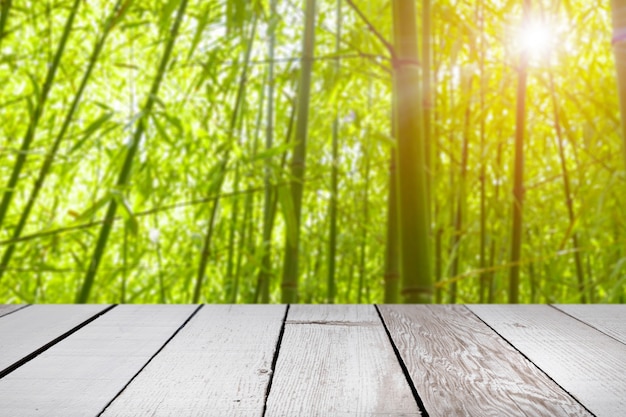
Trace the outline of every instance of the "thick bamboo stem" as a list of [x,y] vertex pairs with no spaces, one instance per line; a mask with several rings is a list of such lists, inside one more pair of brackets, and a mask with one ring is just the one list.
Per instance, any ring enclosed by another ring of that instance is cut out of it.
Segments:
[[397,116],[397,141],[399,221],[401,258],[402,293],[404,302],[413,303],[426,303],[432,301],[433,285],[430,269],[429,214],[429,204],[427,196],[427,176],[423,126],[422,99],[416,23],[416,8],[414,2],[402,0],[394,0],[392,4],[395,45],[394,75],[396,84]]
[[298,271],[300,231],[302,204],[302,199],[304,188],[305,165],[306,157],[306,145],[308,133],[308,122],[315,35],[315,0],[306,0],[305,27],[303,43],[302,65],[300,78],[295,137],[296,142],[292,157],[291,168],[292,179],[291,184],[291,197],[293,201],[293,206],[295,222],[295,230],[292,239],[286,237],[286,247],[283,272],[282,291],[282,303],[297,303],[298,285]]
[[[524,178],[524,146],[526,99],[527,69],[528,63],[528,51],[524,50],[521,55],[518,71],[518,84],[517,93],[515,147],[513,197],[512,209],[513,213],[511,243],[511,265],[509,279],[509,287],[508,302],[514,304],[519,302],[519,282],[523,224]],[[528,22],[530,10],[530,0],[524,0],[524,22]]]

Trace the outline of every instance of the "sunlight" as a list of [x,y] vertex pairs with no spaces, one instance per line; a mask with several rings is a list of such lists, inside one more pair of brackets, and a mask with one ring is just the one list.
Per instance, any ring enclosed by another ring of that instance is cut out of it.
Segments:
[[529,16],[525,22],[513,21],[519,17],[511,15],[511,19],[509,37],[512,56],[519,58],[521,53],[527,56],[529,66],[549,66],[558,65],[561,57],[565,54],[569,54],[576,53],[576,46],[575,41],[572,37],[571,23],[565,18],[555,15],[547,15],[543,16]]
[[532,57],[539,57],[544,56],[552,50],[554,46],[554,40],[555,34],[553,28],[544,22],[536,21],[532,21],[520,29],[518,37],[521,48]]

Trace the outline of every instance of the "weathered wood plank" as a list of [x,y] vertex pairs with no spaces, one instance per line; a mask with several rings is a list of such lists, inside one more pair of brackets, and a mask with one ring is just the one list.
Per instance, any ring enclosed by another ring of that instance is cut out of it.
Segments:
[[580,320],[592,326],[602,332],[626,344],[626,304],[613,304],[603,305],[595,304],[575,305],[571,304],[569,305],[556,305],[553,306]]
[[60,417],[75,417],[97,416],[188,318],[197,307],[188,305],[122,305],[116,307],[0,380],[0,415],[27,417],[33,416]]
[[541,305],[473,305],[468,307],[497,332],[505,338],[594,414],[599,417],[609,417],[623,415],[626,404],[626,345],[615,340],[549,306]]
[[286,309],[285,305],[205,305],[179,333],[104,412],[103,416],[261,416],[271,372],[272,363]]
[[266,416],[397,416],[420,415],[419,409],[375,309],[370,305],[327,305],[307,306],[295,305],[290,307],[267,406]]
[[0,317],[4,316],[15,311],[23,308],[27,306],[28,305],[20,304],[0,304]]
[[2,318],[0,322],[0,369],[0,375],[25,358],[43,348],[63,335],[105,310],[109,306],[103,305],[32,305]]
[[330,307],[322,305],[312,305],[300,304],[291,308],[286,322],[289,323],[321,323],[319,324],[332,323],[339,324],[343,322],[347,324],[366,323],[380,325],[380,320],[374,308],[365,307],[353,304],[335,305],[335,307]]
[[430,416],[589,416],[590,414],[557,385],[462,305],[381,305],[379,308],[384,321],[420,396]]

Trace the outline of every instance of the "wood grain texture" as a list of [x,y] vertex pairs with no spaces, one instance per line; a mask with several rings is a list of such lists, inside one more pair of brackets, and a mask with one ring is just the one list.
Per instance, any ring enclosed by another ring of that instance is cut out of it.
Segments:
[[563,304],[559,305],[554,305],[554,307],[584,322],[619,341],[626,344],[626,304],[610,304],[606,305],[590,304],[581,305],[579,304],[572,304],[566,305]]
[[368,323],[377,325],[381,324],[380,319],[375,309],[370,306],[343,304],[345,305],[335,304],[334,306],[312,305],[300,304],[302,305],[293,306],[290,310],[287,319],[287,323],[316,323],[323,324],[330,323],[339,324],[344,323],[348,325],[353,324]]
[[34,352],[106,309],[107,305],[32,305],[28,307],[15,312],[0,319],[0,367],[0,371],[4,370]]
[[541,305],[473,305],[468,307],[497,332],[505,338],[521,352],[598,417],[610,417],[623,415],[626,407],[626,345],[615,340],[549,306]]
[[589,416],[590,414],[552,381],[463,306],[455,305],[380,305],[379,310],[420,396],[430,416]]
[[286,309],[285,305],[205,305],[181,331],[104,412],[103,416],[220,416],[261,416],[271,372],[271,367]]
[[267,406],[266,416],[420,416],[419,409],[375,309],[370,305],[325,305],[307,306],[295,305],[290,308]]
[[[86,417],[98,415],[104,408],[124,387],[192,313],[196,307],[188,305],[121,305],[113,309],[0,380],[0,416]],[[80,311],[86,306],[70,306]]]
[[15,311],[23,308],[27,306],[28,305],[20,304],[0,304],[0,317],[4,316]]

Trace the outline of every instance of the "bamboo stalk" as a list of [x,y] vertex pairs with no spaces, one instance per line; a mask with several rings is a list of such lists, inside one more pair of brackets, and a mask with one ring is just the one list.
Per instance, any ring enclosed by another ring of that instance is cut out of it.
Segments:
[[[438,284],[443,280],[443,250],[442,241],[444,229],[441,217],[441,203],[439,195],[439,189],[441,181],[440,177],[443,177],[441,154],[442,148],[441,141],[441,130],[439,121],[441,118],[441,110],[437,106],[437,101],[441,100],[437,94],[437,89],[435,86],[431,91],[432,107],[432,117],[433,127],[432,132],[433,133],[431,150],[432,160],[431,191],[430,196],[433,200],[433,220],[432,222],[434,230],[434,274],[435,286],[434,303],[441,303],[442,289]],[[435,69],[433,72],[433,82],[434,86],[438,85],[438,69],[441,64],[437,50],[433,48],[432,53],[433,66]],[[431,31],[432,40],[431,44],[437,44],[438,31]]]
[[16,158],[11,175],[6,185],[0,205],[0,227],[4,224],[4,220],[8,211],[14,192],[27,157],[30,146],[34,138],[40,120],[43,114],[46,102],[49,94],[52,88],[57,71],[74,23],[81,1],[75,0],[68,16],[58,45],[53,59],[48,69],[40,97],[37,97],[37,103],[26,132],[21,144],[20,150]]
[[128,276],[128,228],[126,224],[124,227],[123,243],[122,256],[122,274],[120,288],[120,303],[123,304],[126,302],[126,291]]
[[[490,270],[487,277],[487,303],[494,303],[495,299],[495,271],[494,267],[496,263],[496,239],[492,239],[490,249]],[[500,170],[502,163],[502,154],[503,144],[501,140],[498,144],[496,158],[496,169]],[[499,179],[496,183],[494,193],[494,205],[496,205],[499,199],[500,190],[501,189]]]
[[[514,304],[519,302],[519,279],[522,237],[523,220],[524,178],[524,141],[526,102],[526,90],[528,58],[528,51],[524,50],[521,54],[518,71],[518,81],[516,111],[516,123],[515,146],[513,199],[512,209],[513,213],[512,231],[511,238],[511,265],[509,279],[509,291],[508,302]],[[530,0],[524,0],[524,22],[528,22],[530,11]]]
[[[451,265],[454,258],[456,249],[454,242],[454,232],[456,229],[456,211],[455,202],[457,197],[455,191],[455,173],[453,168],[459,159],[455,154],[456,147],[455,144],[456,128],[450,128],[448,135],[448,156],[450,161],[448,168],[448,186],[449,188],[448,201],[449,226],[453,233],[449,239],[450,242],[447,253],[448,257],[448,265]],[[452,114],[456,107],[454,79],[454,73],[453,69],[456,65],[456,58],[454,55],[449,67],[450,75],[448,80],[449,106],[449,110]],[[437,304],[443,301],[443,292],[441,287],[437,287],[436,295]],[[448,296],[450,296],[450,289],[448,286]],[[454,120],[451,121],[454,127]],[[442,224],[442,230],[445,228]],[[450,274],[452,272],[446,271]]]
[[[239,250],[237,254],[236,266],[231,295],[229,303],[236,303],[238,297],[240,285],[240,279],[242,267],[242,263],[243,257],[245,250],[245,243],[250,237],[248,233],[249,229],[246,225],[250,218],[251,214],[251,210],[250,203],[246,202],[244,206],[244,211],[242,232],[241,241]],[[253,194],[248,194],[245,199],[249,201]]]
[[[389,191],[387,205],[387,226],[386,245],[385,249],[384,302],[389,304],[398,302],[399,290],[399,250],[398,246],[399,240],[398,221],[397,217],[398,213],[397,200],[397,186],[396,149],[391,149],[389,163]],[[391,131],[391,136],[395,139],[395,123],[393,122],[396,118],[396,102],[392,100]],[[396,89],[395,82],[393,88]]]
[[431,65],[432,59],[432,34],[431,23],[432,21],[431,0],[422,0],[422,65],[423,77],[422,81],[423,85],[423,119],[425,166],[427,172],[426,181],[426,190],[427,198],[429,202],[433,201],[432,195],[433,193],[431,189],[433,180],[432,163],[433,156],[432,135],[432,114],[433,110],[432,73]]
[[363,290],[365,285],[365,275],[366,277],[365,265],[367,249],[367,241],[369,222],[369,197],[370,175],[370,155],[369,142],[364,145],[364,150],[363,154],[365,159],[365,181],[363,193],[363,215],[361,245],[360,249],[359,272],[359,277],[357,299],[357,303],[361,304]]
[[[118,0],[111,15],[106,20],[103,32],[96,42],[88,63],[87,68],[60,130],[55,139],[52,146],[48,152],[34,184],[25,206],[21,212],[20,217],[12,233],[12,239],[18,239],[23,231],[35,202],[38,197],[41,190],[50,171],[60,145],[64,138],[77,110],[89,80],[110,32],[119,21],[118,17],[122,9],[122,0]],[[12,243],[6,249],[0,262],[0,281],[14,253],[15,247]],[[123,7],[127,7],[129,0],[125,0],[127,4]]]
[[[570,224],[570,228],[573,228],[576,220],[570,184],[569,173],[564,148],[564,143],[559,115],[559,108],[557,100],[552,72],[549,72],[550,89],[553,107],[555,128],[557,135],[557,140],[561,165],[566,202]],[[572,245],[574,250],[573,254],[575,262],[578,283],[579,297],[581,303],[586,303],[585,288],[585,279],[580,250],[577,231],[571,232]]]
[[[116,184],[116,188],[121,190],[127,187],[131,174],[134,157],[137,151],[144,132],[146,123],[154,105],[161,84],[164,77],[186,8],[188,0],[181,0],[176,17],[174,22],[155,78],[143,109],[141,118],[138,121],[138,125],[135,131]],[[79,293],[76,299],[76,303],[84,303],[88,302],[91,291],[97,271],[104,253],[110,232],[112,228],[118,203],[116,199],[114,198],[110,200],[104,220],[92,258]]]
[[[233,110],[230,121],[228,133],[227,143],[230,147],[234,135],[241,107],[243,102],[249,64],[256,34],[258,14],[254,13],[253,22],[245,55],[243,67]],[[192,303],[199,303],[206,269],[211,251],[211,245],[220,198],[219,197],[214,200],[205,235],[195,282]],[[218,179],[213,183],[212,192],[218,195],[221,191],[230,157],[231,148],[228,146],[217,171]]]
[[423,303],[431,301],[433,290],[430,268],[429,245],[429,204],[426,191],[427,175],[425,164],[422,102],[420,87],[420,73],[418,54],[415,3],[403,0],[393,0],[393,18],[395,50],[394,75],[396,81],[397,119],[397,140],[399,223],[400,236],[402,289],[403,301],[410,303]]
[[291,168],[292,179],[291,184],[291,197],[293,201],[293,206],[295,221],[295,232],[292,240],[287,236],[283,271],[282,298],[282,303],[293,303],[297,301],[299,246],[303,188],[303,182],[305,173],[306,145],[308,130],[309,103],[315,38],[315,0],[306,0],[305,21],[305,27],[303,43],[302,65],[300,77],[295,137],[296,142],[292,157]]
[[[470,75],[468,82],[467,93],[468,100],[465,115],[465,122],[464,126],[460,176],[459,177],[459,184],[457,194],[457,203],[454,227],[454,232],[451,246],[453,255],[453,259],[451,265],[451,277],[456,277],[458,274],[460,257],[461,253],[460,246],[463,233],[463,219],[466,202],[466,188],[469,153],[469,143],[471,107],[471,100],[473,76]],[[449,303],[453,304],[456,303],[457,291],[457,281],[455,280],[450,284]]]
[[[158,277],[159,287],[159,303],[163,304],[167,303],[166,289],[165,284],[165,278],[163,269],[163,265],[161,244],[158,236],[154,242],[157,258]],[[158,216],[154,216],[154,224],[157,231],[160,230],[158,220]]]
[[[271,158],[265,159],[264,176],[264,191],[263,228],[262,261],[258,276],[258,285],[257,298],[260,291],[261,303],[269,303],[269,280],[271,267],[270,256],[272,229],[271,209],[272,205],[272,200],[275,190],[271,183]],[[274,67],[276,35],[276,25],[278,21],[277,0],[270,0],[270,6],[268,56],[269,63],[268,70],[268,93],[267,114],[265,148],[268,152],[273,146],[274,122],[274,100],[275,82]]]
[[626,0],[611,0],[613,31],[613,38],[612,42],[617,74],[617,83],[621,117],[620,119],[621,125],[623,145],[622,147],[624,162],[626,165]]
[[[231,299],[231,303],[236,303],[240,285],[240,281],[242,269],[242,262],[244,253],[252,254],[254,249],[254,235],[253,237],[254,226],[253,193],[248,193],[245,198],[244,205],[244,215],[241,229],[242,231],[236,265],[233,293]],[[256,157],[257,153],[263,115],[263,105],[265,101],[265,86],[261,83],[259,102],[259,112],[258,110],[254,130],[254,140],[251,147],[251,154],[253,159]],[[250,169],[245,176],[250,180],[254,175],[253,169]],[[253,301],[256,302],[256,295]]]
[[[484,271],[487,267],[486,253],[487,243],[487,226],[486,222],[487,218],[486,197],[486,167],[487,163],[486,144],[486,125],[485,102],[486,81],[485,72],[485,63],[486,45],[484,24],[485,16],[485,0],[481,0],[480,5],[479,25],[480,37],[480,59],[479,63],[480,81],[480,154],[480,222],[480,259],[479,261],[480,269]],[[485,298],[485,291],[488,285],[488,272],[481,272],[479,279],[479,302],[484,304]]]
[[[239,205],[239,196],[237,195],[231,201],[231,215],[229,223],[228,247],[226,279],[226,284],[230,286],[230,290],[231,294],[234,289],[234,280],[233,275],[234,265],[235,239],[235,234],[238,229]],[[240,177],[240,164],[236,164],[233,183],[233,190],[235,193],[239,193]],[[227,300],[232,300],[232,295],[227,294],[226,297]],[[227,301],[232,303],[235,301]]]
[[[335,103],[335,116],[332,126],[332,157],[331,180],[331,195],[329,205],[330,228],[329,233],[329,248],[327,290],[327,299],[330,304],[334,303],[336,291],[335,275],[336,263],[337,229],[337,209],[338,187],[338,175],[339,157],[338,153],[339,119],[339,106]],[[335,52],[339,55],[341,44],[341,21],[342,17],[341,0],[337,0],[336,9],[336,23]],[[339,57],[335,62],[335,83],[337,83],[339,77],[341,62]]]
[[[271,275],[271,238],[276,215],[278,201],[277,194],[277,186],[271,183],[270,204],[268,215],[268,242],[264,249],[261,266],[258,277],[255,298],[257,301],[260,293],[262,297],[261,303],[269,303],[269,282]],[[285,144],[290,143],[296,112],[296,106],[295,103],[292,107],[285,140]],[[286,164],[287,150],[282,154],[281,163],[281,172],[283,172]]]
[[12,4],[12,0],[3,0],[0,4],[0,47],[2,42],[7,35],[6,30],[6,26],[11,8]]

